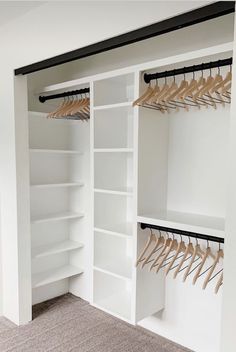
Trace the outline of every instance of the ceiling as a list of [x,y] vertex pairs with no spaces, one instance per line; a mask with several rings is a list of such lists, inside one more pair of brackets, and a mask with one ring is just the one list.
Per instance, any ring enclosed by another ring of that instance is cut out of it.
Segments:
[[44,4],[46,2],[44,1],[0,1],[0,26],[1,26],[23,15],[29,11]]

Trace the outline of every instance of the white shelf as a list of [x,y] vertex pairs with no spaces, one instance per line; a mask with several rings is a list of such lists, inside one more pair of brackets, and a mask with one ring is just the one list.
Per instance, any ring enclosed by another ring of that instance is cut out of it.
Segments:
[[114,224],[100,224],[95,226],[94,230],[96,231],[105,233],[113,235],[122,236],[132,236],[132,223],[126,223],[116,224],[112,223]]
[[95,262],[94,269],[98,271],[102,272],[106,274],[111,275],[120,279],[127,280],[131,280],[132,274],[132,263],[131,259],[126,258],[122,258],[122,259],[118,261],[115,257],[113,261],[108,261],[105,257],[103,262]]
[[94,191],[95,193],[99,193],[112,194],[117,195],[132,196],[133,194],[132,189],[130,188],[120,188],[122,187],[115,189],[107,189],[95,188]]
[[68,240],[64,241],[63,241],[47,245],[36,247],[32,249],[32,258],[35,259],[51,255],[73,250],[78,249],[83,247],[83,244],[79,242]]
[[65,266],[61,267],[45,272],[36,274],[33,275],[32,280],[32,286],[33,288],[37,288],[57,281],[61,280],[83,273],[83,270],[70,265]]
[[191,232],[195,232],[224,238],[225,236],[224,226],[226,221],[222,218],[213,217],[201,215],[170,211],[164,211],[156,214],[149,214],[137,217],[137,221],[154,225],[178,229]]
[[31,223],[33,224],[38,223],[52,221],[64,220],[69,219],[80,218],[84,217],[84,214],[80,213],[68,212],[64,212],[62,213],[52,214],[45,216],[47,215],[40,217],[31,219]]
[[82,152],[73,150],[69,150],[53,149],[44,149],[30,148],[30,152],[33,153],[46,153],[53,154],[51,153],[60,154],[70,154],[81,155],[84,153]]
[[114,236],[121,237],[127,239],[127,238],[131,238],[131,234],[125,234],[112,231],[99,228],[95,227],[94,230],[95,232],[102,233]]
[[124,102],[120,103],[110,104],[98,106],[94,106],[94,110],[99,110],[112,109],[116,108],[131,107],[133,102],[131,101],[127,101],[129,102]]
[[125,290],[121,291],[119,291],[114,294],[103,299],[97,300],[93,303],[94,306],[110,314],[126,321],[130,322],[131,318],[131,296],[129,292]]
[[133,148],[95,148],[94,151],[94,153],[133,153]]
[[31,185],[31,188],[35,189],[36,188],[52,188],[69,187],[80,187],[84,186],[84,183],[82,182],[69,182],[65,183],[53,183],[43,184],[39,184]]

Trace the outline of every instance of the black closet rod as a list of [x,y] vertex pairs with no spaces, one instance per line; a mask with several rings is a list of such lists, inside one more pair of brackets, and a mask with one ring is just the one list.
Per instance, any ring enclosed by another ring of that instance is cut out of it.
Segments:
[[87,93],[91,92],[89,88],[82,88],[84,89],[69,91],[52,95],[44,96],[39,96],[39,101],[42,103],[47,102],[45,101],[50,100],[60,98],[76,95]]
[[201,71],[219,67],[232,65],[232,57],[230,58],[224,59],[196,65],[189,66],[177,69],[149,74],[145,73],[144,75],[144,79],[145,83],[149,84],[151,80],[155,80],[161,78],[169,77],[179,75],[181,75],[198,71]]
[[140,226],[143,230],[147,228],[158,230],[166,232],[173,233],[177,234],[194,238],[199,239],[206,240],[211,242],[224,243],[224,239],[219,237],[212,236],[204,234],[195,233],[177,229],[171,228],[155,225],[143,223],[140,223]]

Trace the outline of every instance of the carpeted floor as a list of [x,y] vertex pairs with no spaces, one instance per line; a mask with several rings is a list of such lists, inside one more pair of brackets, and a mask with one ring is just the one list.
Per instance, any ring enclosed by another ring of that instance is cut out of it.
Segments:
[[86,302],[68,294],[63,296],[35,306],[33,311],[34,319],[30,324],[18,327],[4,318],[0,318],[0,351],[3,352],[113,352],[192,352],[187,349],[175,344],[144,329],[130,325],[103,312],[91,306]]

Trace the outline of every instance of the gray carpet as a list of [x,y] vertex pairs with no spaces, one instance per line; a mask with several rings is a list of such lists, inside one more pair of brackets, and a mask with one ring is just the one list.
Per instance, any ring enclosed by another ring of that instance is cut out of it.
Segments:
[[103,312],[91,306],[86,302],[68,294],[63,296],[35,306],[33,310],[34,320],[29,324],[18,327],[4,318],[0,318],[0,351],[3,352],[97,352],[192,352],[187,349],[175,344],[144,329],[130,325]]

